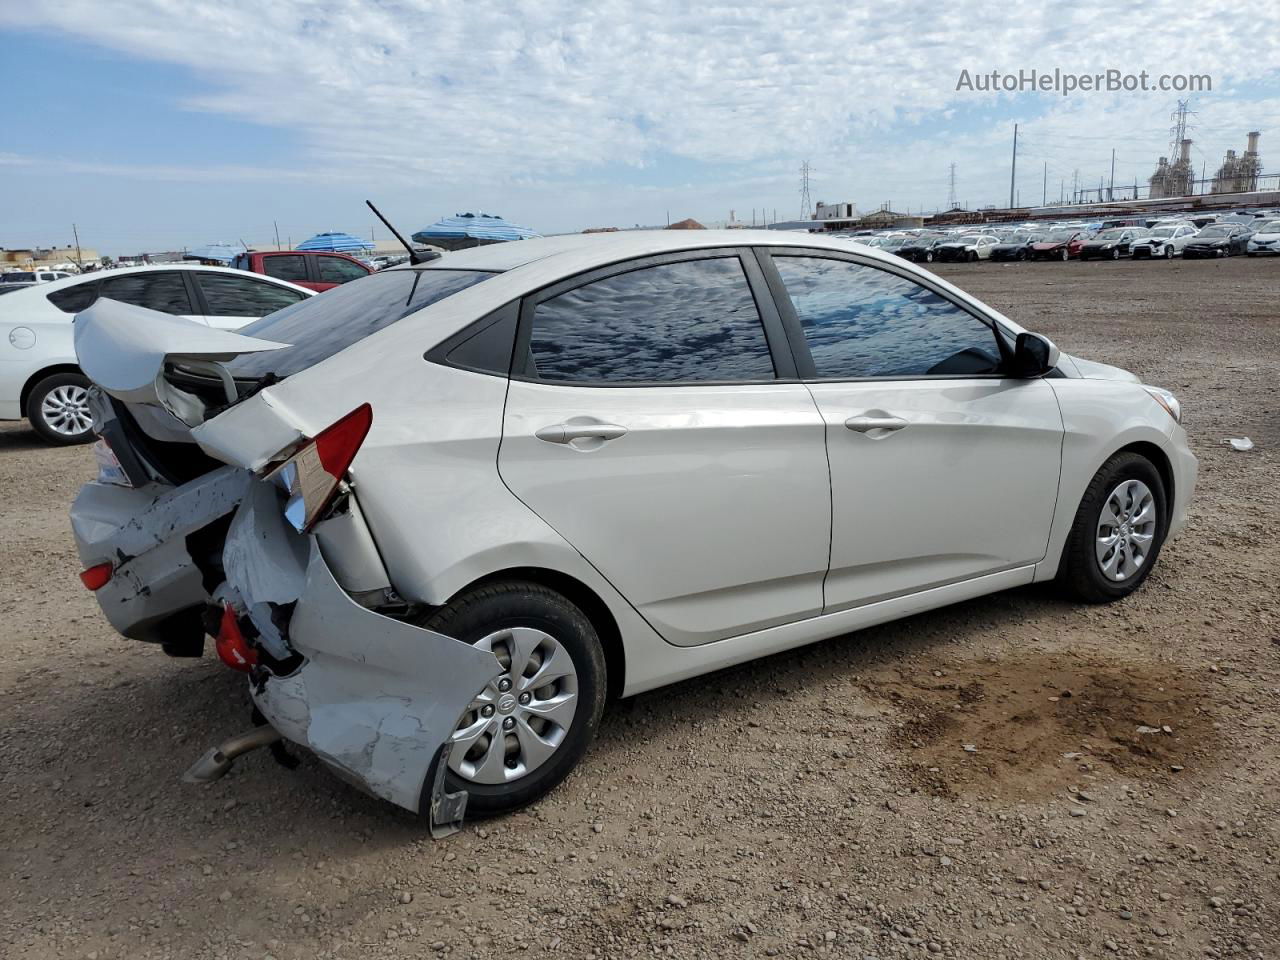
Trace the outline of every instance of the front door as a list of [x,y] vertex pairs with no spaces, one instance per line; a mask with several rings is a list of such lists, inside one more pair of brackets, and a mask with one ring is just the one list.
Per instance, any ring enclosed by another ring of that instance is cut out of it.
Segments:
[[[553,289],[525,304],[505,415],[498,469],[509,488],[601,572],[668,642],[685,646],[712,641],[819,614],[829,546],[829,485],[822,419],[806,387],[794,381],[791,356],[766,291],[748,281],[760,268],[734,251],[706,251],[700,254],[642,260]],[[778,382],[778,364],[793,383]]]
[[1013,379],[999,375],[1001,356],[990,319],[899,272],[841,259],[775,254],[772,258],[788,294],[783,313],[795,312],[811,362],[809,386],[825,421],[832,480],[832,551],[824,598],[827,613],[1040,561],[1045,554],[1059,479],[1063,425],[1053,390],[1045,381]]

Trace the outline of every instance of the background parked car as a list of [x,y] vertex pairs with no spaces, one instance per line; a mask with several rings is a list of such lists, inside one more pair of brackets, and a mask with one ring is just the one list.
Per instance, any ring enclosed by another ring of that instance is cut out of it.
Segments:
[[993,235],[970,234],[953,240],[938,244],[934,249],[935,259],[939,261],[975,261],[990,258],[992,249],[999,243],[999,239]]
[[1190,240],[1197,234],[1196,229],[1190,224],[1159,226],[1151,230],[1149,236],[1136,241],[1131,248],[1132,255],[1135,259],[1148,258],[1157,258],[1170,259],[1179,254]]
[[1259,223],[1254,234],[1250,237],[1247,246],[1248,256],[1280,254],[1280,220],[1271,220]]
[[934,262],[934,247],[949,238],[942,234],[926,234],[916,236],[899,247],[895,252],[899,256],[914,262]]
[[237,256],[231,265],[235,268],[291,282],[314,291],[320,292],[371,274],[375,269],[355,258],[341,253],[307,251],[248,251]]
[[991,248],[990,259],[999,261],[1024,260],[1028,258],[1032,244],[1038,242],[1043,239],[1043,234],[1029,233],[1009,237]]
[[1204,228],[1187,243],[1183,250],[1184,258],[1223,257],[1247,252],[1248,242],[1253,233],[1252,229],[1240,223],[1215,223]]
[[41,437],[55,444],[81,443],[93,439],[86,391],[89,381],[80,370],[73,345],[73,318],[101,297],[156,310],[220,328],[235,329],[313,295],[311,290],[269,277],[254,277],[232,269],[187,265],[124,268],[28,286],[0,300],[0,328],[7,336],[0,343],[0,420],[27,419]]
[[1104,258],[1113,260],[1129,254],[1133,243],[1146,237],[1150,232],[1145,228],[1125,227],[1105,229],[1096,236],[1083,243],[1080,248],[1079,255],[1080,260]]
[[1051,259],[1066,260],[1078,257],[1080,249],[1086,238],[1084,233],[1077,229],[1065,229],[1054,231],[1046,235],[1042,240],[1032,243],[1028,252],[1031,259],[1036,260]]

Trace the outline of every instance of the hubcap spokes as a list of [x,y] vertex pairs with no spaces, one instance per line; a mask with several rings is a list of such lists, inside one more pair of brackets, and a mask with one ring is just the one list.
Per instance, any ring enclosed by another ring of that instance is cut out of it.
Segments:
[[502,665],[505,672],[485,687],[472,702],[451,738],[449,768],[465,780],[485,784],[502,784],[518,779],[537,769],[555,753],[567,734],[577,708],[578,690],[576,670],[568,651],[549,634],[532,627],[516,627],[495,632],[475,643],[476,648],[492,652]]
[[56,433],[66,436],[73,436],[81,434],[92,428],[92,416],[89,408],[87,388],[70,384],[53,388],[44,398],[41,404],[41,415],[46,424]]
[[1156,535],[1157,521],[1156,503],[1150,489],[1141,481],[1133,479],[1121,482],[1109,495],[1102,506],[1096,530],[1096,557],[1103,575],[1109,580],[1123,582],[1136,574],[1147,561]]

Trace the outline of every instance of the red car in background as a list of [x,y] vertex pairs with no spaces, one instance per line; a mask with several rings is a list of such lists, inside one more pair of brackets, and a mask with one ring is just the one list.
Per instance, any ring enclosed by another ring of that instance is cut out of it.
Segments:
[[373,272],[372,268],[351,256],[341,253],[293,250],[289,251],[250,251],[237,255],[231,266],[236,268],[288,281],[315,291],[322,291],[365,276]]
[[1027,255],[1033,260],[1055,259],[1060,260],[1078,259],[1081,247],[1087,238],[1084,232],[1073,230],[1057,230],[1047,235],[1043,240],[1031,244]]

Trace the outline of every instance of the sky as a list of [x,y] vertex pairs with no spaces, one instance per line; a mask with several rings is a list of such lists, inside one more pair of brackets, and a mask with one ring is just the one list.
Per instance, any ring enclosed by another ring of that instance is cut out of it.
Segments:
[[812,165],[810,199],[913,211],[946,207],[954,162],[957,200],[972,207],[1009,201],[1013,125],[1020,126],[1015,197],[1026,205],[1070,191],[1077,170],[1083,186],[1109,179],[1114,148],[1116,184],[1145,180],[1169,148],[1170,117],[1180,94],[1171,91],[1013,92],[956,89],[962,73],[1046,71],[1209,75],[1213,89],[1191,94],[1193,161],[1212,174],[1227,149],[1243,150],[1247,131],[1260,129],[1264,171],[1271,142],[1280,156],[1280,4],[1201,2],[1007,4],[952,2],[692,4],[678,0],[506,3],[483,0],[218,0],[32,0],[0,27],[0,78],[9,94],[0,139],[0,246],[65,245],[75,222],[83,245],[116,255],[227,240],[293,242],[330,228],[386,238],[362,202],[372,198],[406,234],[444,215],[472,210],[496,213],[545,233],[693,218],[708,223],[800,215],[800,163]]

